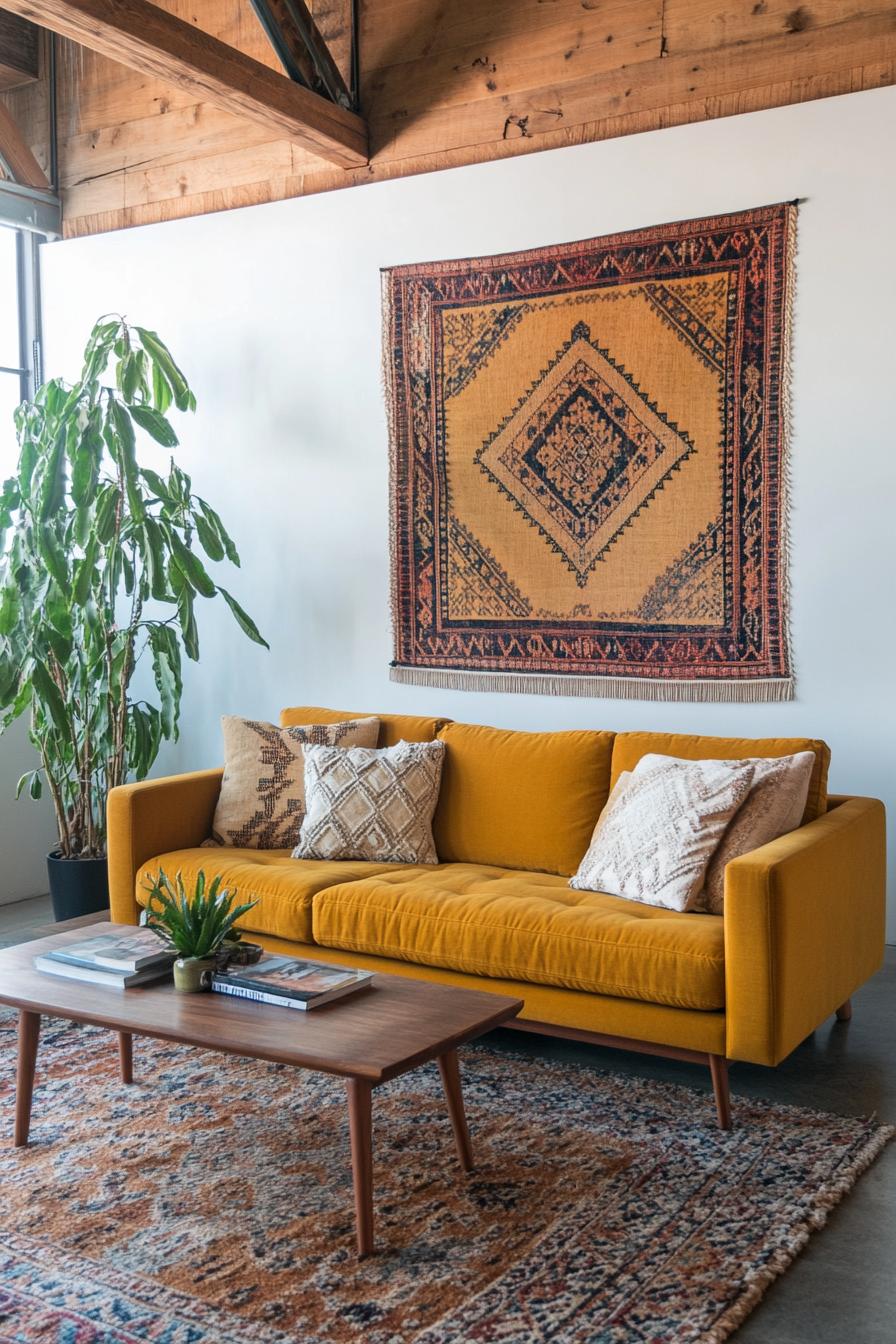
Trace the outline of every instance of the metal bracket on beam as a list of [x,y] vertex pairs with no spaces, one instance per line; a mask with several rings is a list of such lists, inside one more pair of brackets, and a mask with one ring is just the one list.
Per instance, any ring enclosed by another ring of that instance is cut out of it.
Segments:
[[0,180],[0,223],[52,238],[62,237],[61,203],[59,197],[54,194],[23,186],[8,180]]
[[348,88],[304,0],[251,0],[255,12],[287,74],[290,78],[344,108],[357,110],[356,37],[357,5],[352,3],[352,91]]

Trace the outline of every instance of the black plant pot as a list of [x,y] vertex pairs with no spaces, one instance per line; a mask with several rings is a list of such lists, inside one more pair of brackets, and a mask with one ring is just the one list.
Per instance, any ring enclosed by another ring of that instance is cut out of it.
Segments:
[[109,907],[108,867],[106,858],[83,859],[62,858],[57,850],[47,855],[47,862],[50,890],[55,920],[61,921],[104,910]]

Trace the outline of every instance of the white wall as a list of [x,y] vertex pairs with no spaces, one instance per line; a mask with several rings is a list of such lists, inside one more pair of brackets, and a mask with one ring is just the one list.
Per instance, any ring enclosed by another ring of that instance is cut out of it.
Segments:
[[[243,574],[229,580],[271,641],[270,656],[237,637],[225,610],[201,609],[202,664],[187,681],[183,739],[163,764],[189,768],[219,760],[218,715],[224,711],[274,717],[282,703],[314,702],[355,709],[420,711],[520,728],[592,726],[748,734],[812,734],[832,743],[832,789],[885,796],[896,813],[894,674],[894,507],[893,228],[896,182],[890,170],[896,87],[876,91],[52,246],[45,250],[47,369],[72,373],[91,321],[108,309],[160,330],[189,374],[200,404],[194,423],[184,425],[181,461],[233,528],[244,558]],[[380,266],[525,248],[687,217],[741,209],[803,197],[799,228],[793,437],[792,622],[798,689],[796,702],[770,705],[675,704],[469,693],[402,687],[388,681],[387,446],[380,376]]]
[[0,738],[0,906],[46,893],[48,889],[46,854],[56,845],[57,837],[50,803],[46,796],[39,802],[34,802],[26,794],[17,802],[14,797],[16,782],[25,771],[35,768],[37,761],[36,755],[28,740],[26,719],[22,717]]

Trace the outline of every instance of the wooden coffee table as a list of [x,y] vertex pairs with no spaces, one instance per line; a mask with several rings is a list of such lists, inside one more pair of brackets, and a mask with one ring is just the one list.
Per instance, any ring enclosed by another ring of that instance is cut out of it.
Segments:
[[[377,973],[370,987],[348,998],[305,1013],[216,994],[182,994],[169,981],[122,991],[46,974],[33,968],[32,957],[84,938],[83,930],[76,929],[0,951],[0,1002],[19,1008],[17,1081],[14,1143],[22,1147],[28,1139],[41,1014],[109,1028],[118,1033],[121,1075],[125,1084],[133,1081],[132,1037],[146,1036],[345,1077],[348,1103],[358,1251],[360,1257],[373,1251],[372,1136],[372,1094],[374,1087],[434,1059],[438,1062],[460,1163],[465,1172],[472,1170],[473,1160],[462,1095],[456,1048],[516,1016],[523,1003],[513,998]],[[102,931],[129,933],[129,926],[106,924]]]

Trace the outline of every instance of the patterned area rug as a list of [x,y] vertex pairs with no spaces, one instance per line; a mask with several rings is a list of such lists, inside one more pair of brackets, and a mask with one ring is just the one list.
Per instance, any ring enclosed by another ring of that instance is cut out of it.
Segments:
[[384,345],[392,459],[393,602],[395,637],[393,680],[438,686],[662,699],[786,700],[793,692],[786,627],[784,505],[789,326],[796,206],[785,204],[512,254],[396,267],[384,275]]
[[[337,1080],[144,1040],[135,1042],[137,1085],[121,1084],[112,1034],[46,1020],[40,1049],[31,1147],[0,1147],[0,1340],[47,1344],[356,1344],[469,1344],[473,1340],[518,1344],[628,1344],[721,1341],[735,1328],[884,1145],[892,1132],[876,1123],[736,1099],[737,1128],[727,1135],[716,1130],[709,1094],[476,1047],[463,1052],[465,1091],[478,1165],[472,1179],[461,1178],[434,1065],[377,1090],[374,1105],[377,1255],[359,1264],[355,1258],[345,1101]],[[0,1123],[5,1137],[12,1127],[13,1021],[0,1022]]]

